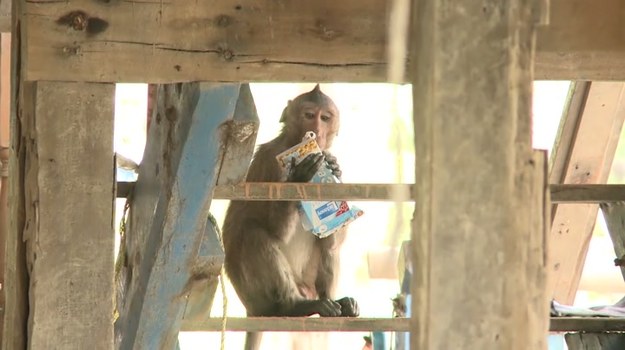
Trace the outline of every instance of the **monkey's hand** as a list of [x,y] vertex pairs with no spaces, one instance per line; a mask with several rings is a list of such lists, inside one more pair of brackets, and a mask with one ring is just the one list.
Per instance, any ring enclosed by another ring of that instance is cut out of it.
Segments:
[[299,164],[295,165],[295,159],[292,157],[291,170],[287,178],[287,182],[297,182],[301,183],[310,181],[321,166],[324,160],[324,155],[319,153],[313,153],[315,154],[310,154],[303,159]]
[[343,298],[335,301],[341,306],[341,316],[344,317],[355,317],[359,316],[359,307],[357,303],[353,298],[349,297],[345,297]]
[[340,170],[340,166],[338,165],[337,158],[334,156],[328,151],[324,151],[322,152],[327,163],[327,167],[331,170],[333,175],[335,176],[340,180],[342,175],[342,171]]

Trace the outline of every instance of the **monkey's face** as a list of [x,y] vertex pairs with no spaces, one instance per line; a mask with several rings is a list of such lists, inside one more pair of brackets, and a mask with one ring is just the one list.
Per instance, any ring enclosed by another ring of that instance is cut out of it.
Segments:
[[289,138],[293,144],[299,143],[306,132],[311,131],[315,132],[317,138],[316,141],[321,149],[325,150],[331,147],[334,137],[338,133],[340,121],[338,109],[330,97],[329,97],[322,92],[318,83],[314,89],[309,92],[300,95],[293,100],[289,102],[282,115],[281,122],[285,122],[285,130]]
[[298,109],[297,114],[300,138],[308,131],[313,131],[316,135],[316,140],[319,146],[323,150],[328,149],[331,145],[335,135],[338,131],[339,123],[339,113],[333,103],[329,104],[328,103],[320,104],[308,101],[302,101]]

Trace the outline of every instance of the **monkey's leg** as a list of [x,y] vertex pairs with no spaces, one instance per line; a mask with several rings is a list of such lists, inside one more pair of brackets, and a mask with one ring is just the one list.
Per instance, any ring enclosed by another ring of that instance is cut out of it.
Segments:
[[279,248],[279,242],[268,234],[263,228],[253,228],[241,235],[239,244],[240,254],[236,257],[226,255],[226,260],[229,276],[241,300],[246,307],[249,316],[309,316],[315,314],[322,316],[341,316],[341,305],[337,302],[329,299],[313,300],[307,300],[301,294],[294,279],[292,270],[287,259]]
[[[320,239],[316,242],[320,253],[320,260],[319,269],[317,273],[316,288],[321,298],[335,299],[335,291],[338,280],[340,261],[340,254],[339,250],[345,238],[346,230],[341,230],[326,238]],[[341,306],[341,316],[346,317],[354,317],[359,316],[359,307],[355,299],[350,297],[345,297],[335,301]]]

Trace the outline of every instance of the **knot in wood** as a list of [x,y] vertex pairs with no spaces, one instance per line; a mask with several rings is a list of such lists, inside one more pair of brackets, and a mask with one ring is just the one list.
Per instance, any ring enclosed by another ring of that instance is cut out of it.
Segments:
[[72,11],[59,18],[56,22],[57,24],[67,26],[71,28],[76,31],[85,31],[89,34],[97,34],[102,32],[108,28],[108,22],[100,18],[94,17],[89,16],[86,12],[78,10],[76,11]]
[[623,256],[619,258],[615,258],[614,261],[614,265],[620,267],[621,267],[625,266],[625,255],[623,255]]
[[81,47],[79,46],[64,46],[62,50],[65,55],[69,56],[73,56],[77,55],[81,53]]
[[219,51],[223,59],[227,61],[231,61],[233,60],[235,56],[234,52],[230,49],[221,48]]
[[61,17],[56,22],[61,25],[65,25],[77,31],[82,31],[86,29],[89,17],[86,12],[82,11],[72,11]]

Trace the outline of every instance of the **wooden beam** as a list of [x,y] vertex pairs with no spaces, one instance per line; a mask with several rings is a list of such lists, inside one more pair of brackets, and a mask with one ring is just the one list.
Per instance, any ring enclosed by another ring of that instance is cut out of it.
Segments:
[[[281,332],[285,331],[292,332],[360,332],[383,331],[409,331],[409,318],[366,318],[362,317],[356,318],[317,318],[295,317],[255,317],[239,318],[227,317],[226,331],[253,331],[266,332],[264,331]],[[223,318],[209,318],[204,321],[200,322],[189,323],[180,330],[184,332],[193,332],[222,331]]]
[[222,164],[220,164],[217,185],[232,185],[243,182],[246,177],[248,168],[253,156],[259,126],[260,122],[249,84],[244,84],[241,87],[235,110],[235,114],[232,120],[228,122],[226,134],[225,147]]
[[619,49],[615,51],[564,52],[549,52],[541,51],[537,52],[535,62],[535,80],[574,80],[597,81],[625,81],[625,52]]
[[[413,184],[326,184],[264,183],[240,183],[235,185],[216,185],[213,196],[214,199],[262,201],[267,200],[285,200],[289,201],[310,200],[338,200],[361,201],[415,201]],[[574,184],[551,184],[549,187],[551,203],[576,203],[581,204],[625,201],[625,185],[601,184],[578,185]],[[117,187],[117,198],[125,198],[134,190],[135,182],[118,182]],[[401,199],[394,196],[398,193],[402,193]]]
[[[585,104],[580,116],[574,142],[561,149],[555,145],[556,157],[561,156],[567,160],[565,171],[561,177],[563,183],[574,184],[601,184],[607,180],[625,116],[625,84],[613,82],[593,82],[590,86]],[[596,204],[563,204],[557,206],[554,210],[551,232],[549,239],[549,259],[550,279],[547,287],[548,293],[561,303],[570,305],[574,299],[583,267],[588,246],[596,218],[598,208]]]
[[114,240],[112,223],[114,194],[113,161],[113,126],[114,84],[38,82],[35,88],[34,124],[28,132],[35,136],[34,160],[27,165],[34,174],[25,184],[25,191],[33,193],[32,202],[27,203],[34,212],[28,222],[28,230],[23,237],[27,243],[27,256],[30,269],[29,349],[68,348],[113,348],[113,290],[112,285]]
[[535,26],[534,1],[482,1],[478,7],[464,2],[437,0],[413,1],[412,56],[415,60],[412,73],[414,112],[414,133],[416,156],[416,198],[420,198],[415,210],[410,251],[413,259],[412,308],[410,349],[538,349],[547,336],[543,323],[533,321],[547,318],[546,308],[547,300],[539,287],[544,276],[543,261],[535,256],[535,243],[543,240],[543,232],[535,229],[539,220],[532,206],[540,198],[544,199],[544,186],[536,184],[544,164],[536,164],[531,147],[531,97],[533,42]]
[[565,333],[565,338],[568,350],[619,350],[625,348],[625,334],[621,333]]
[[218,233],[219,229],[216,223],[209,220],[206,225],[198,253],[194,264],[191,268],[191,275],[190,282],[185,291],[186,296],[183,300],[182,305],[183,311],[181,325],[184,328],[188,323],[201,322],[210,316],[211,309],[218,284],[218,276],[224,263],[225,255],[218,238]]
[[[149,1],[97,2],[86,0],[64,1],[23,1],[26,9],[18,14],[23,18],[22,33],[24,40],[23,60],[26,66],[26,78],[30,80],[66,80],[120,82],[239,81],[346,81],[357,82],[386,81],[386,50],[389,1],[362,0],[301,2],[295,0],[283,1],[277,6],[273,0],[244,0],[233,3],[229,1],[183,0],[165,3]],[[539,29],[536,79],[571,79],[575,78],[625,80],[625,42],[621,28],[623,17],[623,6],[619,0],[551,0],[550,24]]]
[[[240,95],[241,84],[178,84],[159,87],[157,105],[148,136],[148,146],[139,170],[139,178],[134,195],[133,212],[129,221],[129,234],[125,235],[125,249],[118,277],[118,288],[122,293],[118,306],[120,316],[115,325],[120,349],[171,349],[175,347],[186,304],[185,299],[195,288],[198,262],[198,252],[205,237],[205,229],[213,190],[223,158],[223,146],[226,141],[224,129],[236,112],[237,101]],[[210,261],[202,271],[209,274],[208,279],[216,277],[215,265],[211,270]],[[215,249],[216,238],[210,245]]]
[[12,5],[12,0],[0,0],[0,32],[9,33],[12,31],[11,21]]
[[558,131],[554,143],[549,161],[549,183],[554,184],[560,184],[564,182],[568,165],[570,158],[570,153],[573,147],[580,124],[590,87],[590,82],[584,81],[571,82],[567,98],[564,107]]
[[[301,332],[324,332],[329,331],[352,332],[388,331],[405,332],[410,330],[410,318],[314,318],[292,317],[248,317],[244,318],[228,317],[226,324],[226,331],[236,332],[243,331]],[[550,317],[549,322],[549,331],[554,332],[625,332],[625,320],[621,318],[609,317]],[[223,318],[207,318],[202,321],[188,322],[181,328],[181,332],[218,332],[222,330]]]
[[[1,343],[4,318],[5,301],[3,289],[4,285],[5,257],[7,233],[9,227],[8,202],[8,171],[10,139],[10,115],[11,95],[10,91],[11,71],[10,63],[11,53],[11,37],[10,33],[1,33],[0,36],[0,179],[0,280],[0,345]],[[2,7],[2,2],[0,2],[0,11]]]
[[625,319],[612,317],[552,317],[550,323],[550,331],[555,332],[621,332],[625,331]]

